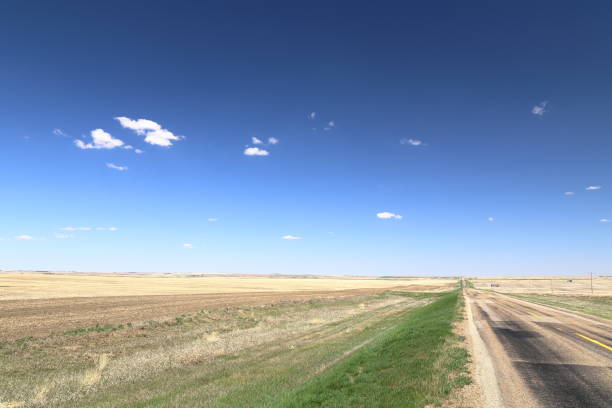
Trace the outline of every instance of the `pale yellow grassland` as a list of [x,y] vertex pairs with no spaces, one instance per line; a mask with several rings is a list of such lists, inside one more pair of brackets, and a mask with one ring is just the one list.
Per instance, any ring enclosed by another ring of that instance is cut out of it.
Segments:
[[415,285],[422,286],[424,290],[449,290],[457,281],[453,279],[419,278],[410,279],[342,278],[282,278],[234,276],[195,277],[160,275],[149,274],[145,275],[81,274],[48,274],[24,272],[0,272],[0,300],[23,299],[39,299],[69,297],[134,296],[145,295],[167,295],[264,292],[312,291],[331,290],[362,289],[366,288],[381,289]]

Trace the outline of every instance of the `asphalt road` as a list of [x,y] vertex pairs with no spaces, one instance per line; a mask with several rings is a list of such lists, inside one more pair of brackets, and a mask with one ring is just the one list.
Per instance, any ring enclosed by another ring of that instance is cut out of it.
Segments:
[[487,397],[487,405],[491,407],[557,407],[561,408],[600,407],[612,408],[612,323],[604,319],[592,318],[515,299],[495,293],[468,289],[466,293],[472,321],[480,338],[474,344],[477,365],[481,366],[479,378]]

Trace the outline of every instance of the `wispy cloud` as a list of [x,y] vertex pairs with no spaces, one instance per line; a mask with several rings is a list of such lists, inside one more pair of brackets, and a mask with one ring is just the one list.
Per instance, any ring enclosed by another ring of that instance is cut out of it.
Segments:
[[184,137],[175,135],[169,130],[162,128],[162,126],[156,122],[146,119],[140,119],[134,120],[127,117],[114,117],[121,125],[124,128],[133,130],[136,134],[145,136],[145,142],[155,145],[166,147],[172,146],[174,141],[180,140]]
[[291,235],[284,235],[280,237],[282,238],[280,239],[287,240],[298,240],[302,239],[302,237]]
[[210,222],[217,222],[218,220],[218,218],[210,217],[212,218],[208,218],[207,221]]
[[94,230],[103,231],[116,231],[119,229],[116,227],[98,227],[94,228],[90,227],[79,227],[67,226],[69,227],[64,227],[59,230],[71,232],[82,231],[90,231]]
[[57,136],[68,137],[70,137],[67,134],[60,129],[58,128],[56,128],[52,130],[52,133]]
[[602,187],[603,186],[595,185],[591,185],[593,186],[589,186],[584,189],[588,191],[600,190]]
[[607,218],[602,218],[598,221],[605,223],[611,222],[611,220]]
[[423,144],[422,140],[414,139],[403,138],[400,140],[400,144],[405,145],[419,146]]
[[278,139],[274,137],[270,137],[269,139],[268,137],[268,143],[272,145],[275,145],[279,143],[279,140]]
[[124,171],[128,170],[128,168],[127,166],[123,166],[117,165],[113,163],[106,163],[106,166],[111,169],[114,169],[120,171]]
[[310,120],[314,120],[316,117],[316,112],[311,112],[308,116],[308,117]]
[[20,235],[15,237],[16,240],[33,240],[33,237],[29,235]]
[[572,196],[575,195],[575,192],[571,191],[568,191],[564,192],[564,195],[568,196]]
[[391,212],[380,212],[375,215],[380,219],[398,219],[398,220],[403,218],[402,216]]
[[497,220],[493,217],[489,217],[488,216],[487,221],[492,222],[496,221]]
[[68,234],[56,233],[55,236],[58,239],[67,239],[72,238],[75,236],[71,234]]
[[91,131],[92,143],[86,143],[79,139],[74,141],[75,145],[81,149],[111,149],[123,146],[124,142],[119,139],[111,137],[113,136],[102,129],[96,129]]
[[90,227],[74,227],[68,226],[70,227],[65,227],[61,228],[61,230],[66,231],[89,231],[93,229]]
[[324,130],[327,131],[334,129],[336,126],[335,121],[332,120],[327,123],[327,126],[324,127]]
[[138,154],[140,154],[144,153],[144,151],[140,149],[136,148],[135,150],[134,148],[134,152]]
[[247,147],[244,151],[244,155],[251,156],[268,156],[269,152],[263,149],[261,149],[257,147]]
[[184,243],[183,246],[183,248],[189,249],[193,249],[194,247],[194,245],[190,243]]
[[546,108],[549,102],[548,101],[544,101],[534,106],[531,111],[534,115],[540,116],[545,115],[543,114],[547,112]]
[[256,137],[252,137],[251,139],[253,144],[263,144],[263,142],[259,139]]

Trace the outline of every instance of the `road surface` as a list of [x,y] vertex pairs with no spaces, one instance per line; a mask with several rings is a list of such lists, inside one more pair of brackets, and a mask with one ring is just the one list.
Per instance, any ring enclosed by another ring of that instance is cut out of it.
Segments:
[[466,294],[474,347],[475,358],[488,407],[528,408],[533,407],[577,408],[584,407],[612,407],[612,322],[602,319],[588,317],[515,299],[497,293],[467,289]]

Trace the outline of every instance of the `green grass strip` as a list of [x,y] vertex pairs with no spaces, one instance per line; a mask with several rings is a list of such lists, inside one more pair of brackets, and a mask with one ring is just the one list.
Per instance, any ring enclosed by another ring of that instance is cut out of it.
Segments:
[[470,382],[466,367],[468,359],[467,351],[457,345],[456,337],[453,333],[453,324],[459,312],[460,294],[456,291],[447,294],[429,305],[409,315],[407,319],[386,335],[362,349],[286,396],[274,406],[281,407],[421,407],[428,405],[439,405],[453,390]]

